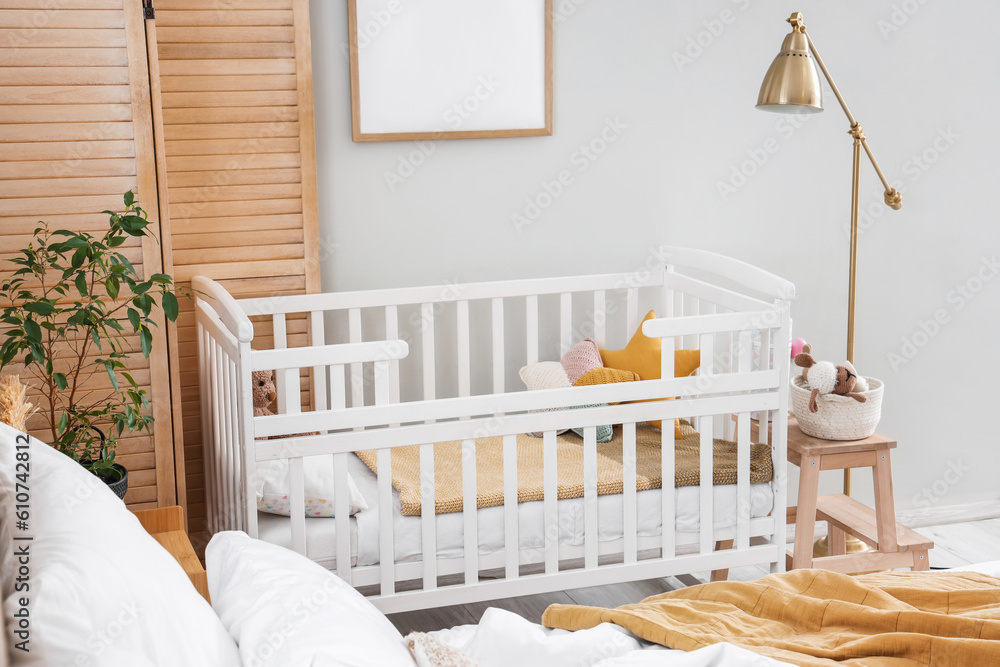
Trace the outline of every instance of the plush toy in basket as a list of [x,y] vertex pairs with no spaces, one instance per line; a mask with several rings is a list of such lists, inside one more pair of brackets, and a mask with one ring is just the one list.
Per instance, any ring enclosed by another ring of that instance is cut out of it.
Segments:
[[866,438],[874,432],[880,418],[883,384],[878,379],[861,377],[850,362],[838,366],[826,361],[817,361],[808,353],[801,353],[795,357],[795,364],[808,370],[808,374],[794,377],[791,384],[792,406],[800,428],[805,433],[819,438],[835,440],[853,440]]

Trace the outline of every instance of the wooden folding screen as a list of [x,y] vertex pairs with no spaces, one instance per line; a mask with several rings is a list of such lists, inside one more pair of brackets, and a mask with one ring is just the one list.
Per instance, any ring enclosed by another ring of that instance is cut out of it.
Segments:
[[[40,219],[54,227],[98,233],[107,229],[107,217],[101,210],[123,210],[122,194],[131,188],[150,215],[154,235],[161,236],[153,147],[149,81],[141,4],[134,0],[3,0],[0,12],[0,259],[8,259],[25,246]],[[131,362],[132,374],[149,393],[155,422],[152,436],[125,436],[118,446],[118,458],[130,471],[127,503],[136,509],[176,503],[166,331],[162,324],[155,332],[153,356],[147,361],[138,353]],[[151,241],[126,247],[126,253],[143,275],[162,271],[161,247]],[[41,438],[43,421],[37,416],[28,425]],[[107,377],[98,375],[95,385],[109,386]],[[9,274],[9,266],[3,262],[0,278]]]
[[[158,118],[157,129],[165,151],[160,162],[161,194],[170,222],[164,245],[169,248],[167,267],[181,282],[199,274],[218,279],[237,297],[301,293],[319,290],[319,251],[308,0],[156,0],[155,32],[150,30],[150,51],[156,53],[157,80],[162,109],[162,129]],[[179,439],[183,437],[189,531],[201,530],[205,517],[200,408],[195,330],[192,309],[184,306],[176,328],[176,352],[180,367],[174,406]],[[306,321],[289,321],[289,345],[304,345]],[[265,322],[257,345],[269,345],[269,325]]]

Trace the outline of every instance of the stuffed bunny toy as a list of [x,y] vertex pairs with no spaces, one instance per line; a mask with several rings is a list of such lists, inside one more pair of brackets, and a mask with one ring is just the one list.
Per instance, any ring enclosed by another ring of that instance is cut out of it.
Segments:
[[795,365],[808,369],[808,382],[812,390],[809,403],[809,410],[814,413],[818,412],[817,396],[831,394],[845,396],[861,403],[868,401],[865,395],[855,392],[858,378],[856,370],[850,362],[837,366],[829,362],[824,361],[818,362],[808,353],[801,353],[795,357]]

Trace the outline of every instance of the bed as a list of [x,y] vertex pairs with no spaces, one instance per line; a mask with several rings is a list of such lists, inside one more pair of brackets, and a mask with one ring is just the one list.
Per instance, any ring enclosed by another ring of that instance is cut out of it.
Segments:
[[[583,607],[567,610],[584,629],[570,631],[545,628],[498,609],[490,609],[477,625],[453,627],[422,637],[402,637],[385,616],[351,585],[306,556],[233,530],[216,534],[205,551],[211,607],[176,561],[108,489],[74,461],[42,443],[0,423],[0,536],[18,547],[0,552],[0,588],[3,592],[4,656],[15,666],[85,664],[97,667],[212,664],[221,667],[283,667],[302,664],[336,667],[420,667],[462,664],[424,661],[407,649],[407,640],[430,646],[443,644],[472,658],[479,667],[559,667],[585,664],[600,667],[670,666],[693,667],[788,664],[762,654],[787,648],[795,639],[785,628],[775,643],[761,643],[752,650],[736,645],[750,635],[718,608],[704,608],[712,622],[698,624],[698,635],[714,642],[685,652],[639,640],[648,630],[635,625],[637,636],[602,620],[598,615],[610,614],[621,620],[631,606],[609,611]],[[984,574],[895,573],[900,582],[873,591],[883,602],[902,601],[880,615],[889,632],[860,644],[853,664],[875,664],[872,657],[892,655],[901,660],[924,643],[933,652],[939,639],[948,642],[922,662],[937,665],[991,664],[1000,633],[1000,578],[1000,562],[964,568]],[[864,578],[802,570],[772,575],[756,582],[721,582],[675,591],[673,601],[722,601],[747,587],[793,585],[795,580],[825,576],[847,591],[871,584]],[[853,650],[839,626],[800,638]],[[937,590],[951,613],[913,612],[928,590]],[[28,486],[32,498],[27,514],[18,508],[19,483]],[[828,584],[806,618],[824,616]],[[16,473],[15,456],[31,464],[26,482]],[[893,638],[897,620],[910,626],[922,630]],[[675,613],[681,628],[691,625],[692,617]],[[839,596],[844,602],[857,604],[860,595]],[[822,657],[818,664],[841,664]]]
[[[707,251],[662,246],[651,250],[646,265],[627,273],[235,300],[218,282],[195,277],[209,531],[239,530],[288,547],[336,571],[343,580],[370,593],[377,607],[387,613],[590,585],[758,564],[784,569],[785,476],[791,284],[754,266]],[[659,362],[635,381],[524,390],[517,371],[565,358],[583,338],[602,351],[655,343]],[[306,517],[307,456],[332,458],[331,518]],[[288,467],[287,516],[260,515],[257,501],[258,471],[278,460]],[[276,372],[277,415],[253,416],[251,377],[262,369]],[[752,484],[752,451],[763,445],[775,476]],[[773,442],[751,443],[750,418],[773,419]],[[575,455],[578,497],[564,497],[564,455]],[[612,473],[598,434],[609,425],[620,445]],[[718,447],[729,446],[731,476],[719,483]],[[684,354],[694,351],[700,363],[694,375],[677,377]],[[695,443],[691,467],[681,469],[678,446],[682,438]],[[659,482],[693,476],[694,484],[662,494]],[[403,450],[409,450],[413,487],[407,488],[401,474]],[[521,469],[520,451],[535,446],[537,467]],[[353,481],[368,509],[351,514]],[[496,455],[491,475],[481,469],[489,444]],[[526,472],[536,473],[537,489],[525,490]],[[693,429],[680,437],[681,418]]]

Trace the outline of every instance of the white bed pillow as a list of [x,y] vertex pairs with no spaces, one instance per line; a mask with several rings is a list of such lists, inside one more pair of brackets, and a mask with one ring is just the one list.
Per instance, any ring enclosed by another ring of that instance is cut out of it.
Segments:
[[411,667],[415,664],[400,634],[384,615],[351,586],[323,567],[293,551],[252,538],[242,532],[230,531],[215,534],[206,550],[208,581],[213,607],[224,625],[238,644],[244,664],[259,667],[309,666],[314,667]]
[[[333,455],[317,455],[303,458],[305,513],[307,517],[335,517]],[[291,486],[288,459],[258,462],[256,469],[257,505],[259,511],[285,516],[290,516],[289,494]],[[348,480],[350,503],[350,516],[365,510],[369,507],[349,473]]]
[[[237,647],[207,602],[198,593],[176,560],[143,529],[140,522],[104,484],[74,461],[45,444],[0,424],[0,533],[4,606],[8,645],[13,665],[67,665],[151,667],[158,665],[240,665]],[[27,598],[30,621],[29,653],[14,648],[23,638],[16,635],[22,596]],[[29,551],[27,591],[14,590],[21,565],[13,551],[26,546]],[[15,515],[19,492],[30,495],[28,517]],[[27,530],[18,529],[17,520],[27,522]],[[24,467],[16,468],[15,463],[28,463],[26,477]]]

